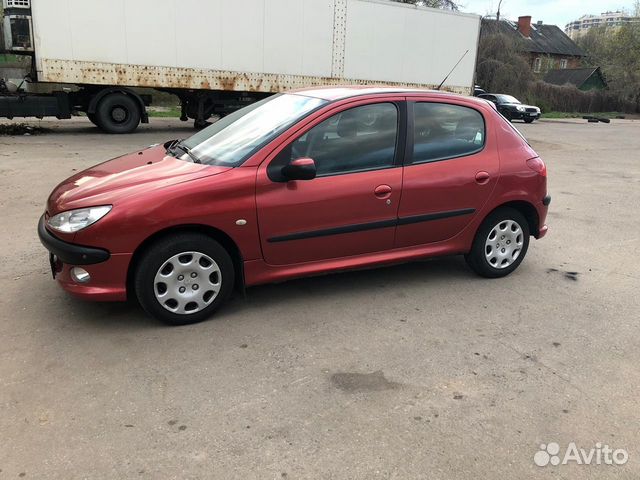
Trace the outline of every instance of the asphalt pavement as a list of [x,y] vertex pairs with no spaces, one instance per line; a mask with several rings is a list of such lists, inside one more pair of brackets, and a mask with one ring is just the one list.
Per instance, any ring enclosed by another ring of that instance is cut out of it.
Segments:
[[[133,135],[105,136],[85,120],[33,122],[51,130],[40,135],[0,136],[1,275],[0,279],[0,478],[78,479],[82,478],[367,479],[639,478],[640,474],[640,382],[639,301],[640,121],[614,120],[608,125],[576,120],[516,124],[547,163],[552,200],[547,238],[532,242],[525,262],[510,277],[490,281],[473,275],[459,256],[249,288],[246,297],[237,296],[209,322],[171,329],[147,317],[136,304],[88,303],[68,297],[51,278],[46,254],[37,237],[36,225],[50,191],[60,181],[82,168],[147,145],[193,134],[191,126],[172,119],[156,119]],[[587,465],[561,463],[569,445],[596,452]],[[624,465],[594,464],[605,445],[628,453]],[[556,442],[559,465],[553,465]]]

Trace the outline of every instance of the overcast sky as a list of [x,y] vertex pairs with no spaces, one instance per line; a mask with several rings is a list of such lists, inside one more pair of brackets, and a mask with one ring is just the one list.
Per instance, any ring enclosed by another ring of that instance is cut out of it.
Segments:
[[[503,0],[501,7],[501,17],[515,19],[522,15],[531,15],[533,22],[541,20],[549,24],[555,24],[564,29],[565,24],[585,14],[599,14],[609,10],[613,11],[625,8],[631,11],[633,0]],[[495,14],[499,0],[461,0],[462,7],[461,11],[476,13],[482,15],[489,13]]]

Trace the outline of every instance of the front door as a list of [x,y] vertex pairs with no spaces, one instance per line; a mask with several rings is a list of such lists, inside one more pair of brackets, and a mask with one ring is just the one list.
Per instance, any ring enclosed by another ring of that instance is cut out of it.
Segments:
[[399,218],[395,247],[405,247],[443,241],[453,237],[465,228],[490,197],[499,175],[499,161],[494,134],[488,132],[482,115],[478,110],[453,103],[417,102],[409,104],[409,138],[406,164],[404,169],[402,198],[398,214]]
[[[357,106],[342,106],[322,115],[304,132],[265,160],[258,170],[256,198],[262,250],[265,261],[273,265],[284,265],[330,259],[387,250],[393,247],[402,180],[401,158],[399,152],[401,125],[404,120],[402,103],[396,99],[374,103],[358,102]],[[315,179],[287,181],[282,177],[281,168],[297,158],[313,158],[318,173]]]

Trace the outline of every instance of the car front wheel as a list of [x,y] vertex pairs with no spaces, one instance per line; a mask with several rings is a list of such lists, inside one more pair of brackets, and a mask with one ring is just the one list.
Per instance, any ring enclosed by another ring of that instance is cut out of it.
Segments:
[[227,251],[217,242],[208,236],[200,234],[178,234],[164,239],[152,245],[139,260],[135,280],[135,291],[141,305],[147,313],[160,320],[173,325],[183,325],[203,321],[212,315],[231,295],[234,283],[234,272],[233,263]]
[[523,260],[527,251],[530,237],[529,226],[525,217],[518,211],[512,208],[505,207],[492,212],[484,221],[479,228],[470,251],[465,257],[468,264],[477,274],[489,278],[497,278],[506,276],[515,270]]

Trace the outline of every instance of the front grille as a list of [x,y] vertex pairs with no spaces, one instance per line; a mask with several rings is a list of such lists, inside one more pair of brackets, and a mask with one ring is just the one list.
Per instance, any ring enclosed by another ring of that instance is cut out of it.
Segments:
[[537,109],[535,108],[526,108],[526,112],[530,112],[534,113],[537,112]]

